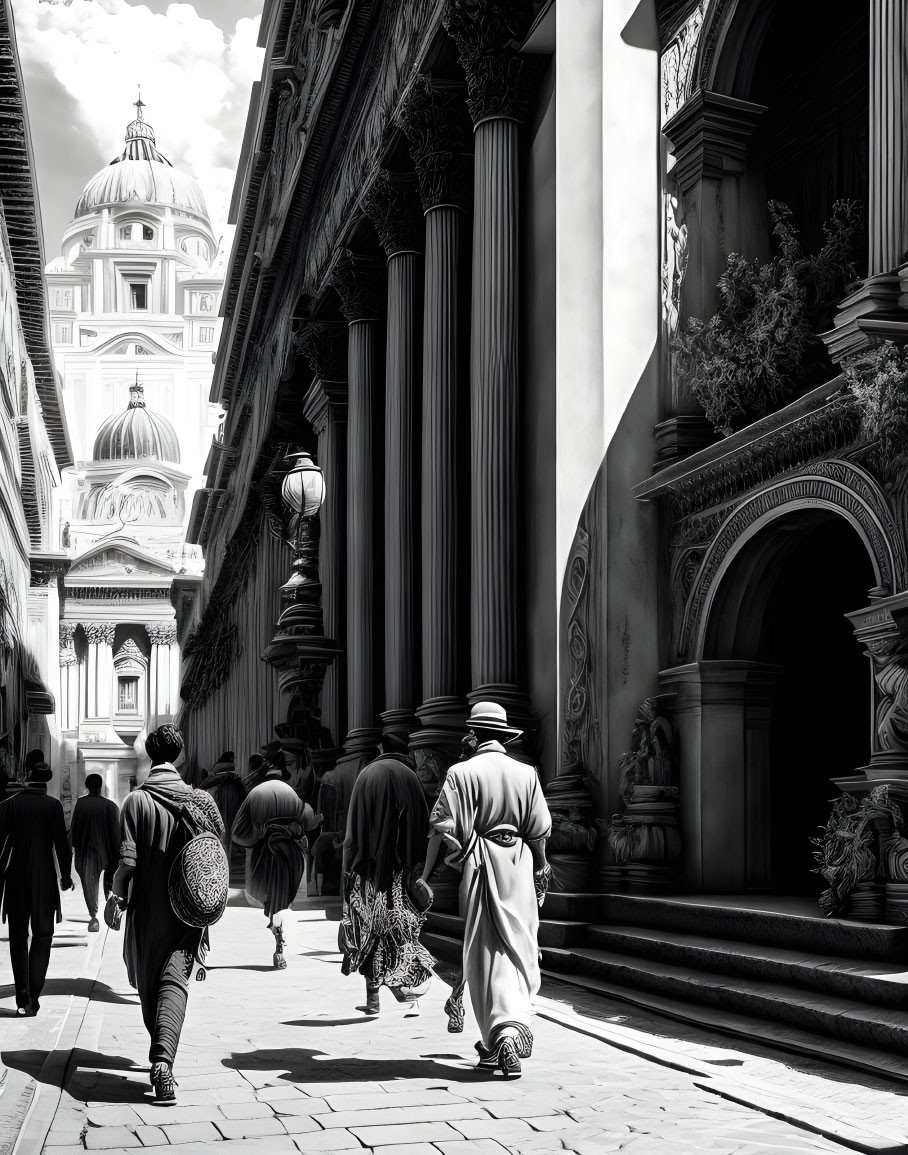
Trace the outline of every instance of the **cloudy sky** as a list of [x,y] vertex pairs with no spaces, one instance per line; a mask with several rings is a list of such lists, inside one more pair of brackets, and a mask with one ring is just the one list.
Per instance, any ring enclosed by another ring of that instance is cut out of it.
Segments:
[[58,255],[63,232],[82,189],[91,176],[122,151],[125,125],[134,118],[137,87],[140,83],[146,120],[154,127],[158,147],[173,164],[197,177],[203,189],[216,236],[226,232],[226,219],[247,112],[251,84],[261,73],[261,51],[256,46],[263,0],[194,0],[190,4],[159,0],[12,0],[36,160],[47,260]]

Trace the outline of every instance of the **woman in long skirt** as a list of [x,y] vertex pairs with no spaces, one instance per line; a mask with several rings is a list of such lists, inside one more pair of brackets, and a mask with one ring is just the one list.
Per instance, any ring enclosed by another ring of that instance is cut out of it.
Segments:
[[410,757],[387,749],[393,740],[384,740],[385,753],[361,771],[352,789],[344,850],[344,907],[338,942],[344,955],[343,974],[360,973],[366,980],[366,1004],[361,1008],[369,1014],[379,1014],[379,988],[386,985],[398,1001],[414,1005],[430,985],[435,960],[418,940],[432,892],[417,878],[425,856],[429,809]]

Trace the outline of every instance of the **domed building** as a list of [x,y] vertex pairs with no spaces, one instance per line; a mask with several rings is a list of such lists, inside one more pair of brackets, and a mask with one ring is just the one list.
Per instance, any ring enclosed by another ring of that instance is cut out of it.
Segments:
[[110,797],[122,798],[141,766],[142,740],[146,731],[176,715],[179,661],[174,598],[201,580],[201,550],[185,541],[188,514],[218,430],[220,409],[209,402],[224,266],[200,186],[192,176],[175,168],[159,148],[139,97],[135,118],[127,125],[123,151],[84,185],[58,256],[46,269],[55,360],[63,378],[63,402],[71,434],[75,465],[64,477],[63,498],[58,502],[59,544],[71,557],[62,609],[60,703],[61,765],[69,766],[73,796],[90,771],[104,775]]

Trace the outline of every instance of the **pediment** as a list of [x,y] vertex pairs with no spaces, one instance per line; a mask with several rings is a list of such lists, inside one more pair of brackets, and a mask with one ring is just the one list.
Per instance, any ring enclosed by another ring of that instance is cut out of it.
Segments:
[[96,544],[75,560],[67,573],[67,584],[81,584],[74,578],[142,578],[171,579],[176,571],[168,563],[138,547],[133,547],[121,541],[102,544]]
[[99,342],[91,351],[95,354],[105,356],[111,355],[134,356],[174,356],[173,344],[162,342],[160,335],[152,335],[146,332],[132,331],[124,333],[122,331]]

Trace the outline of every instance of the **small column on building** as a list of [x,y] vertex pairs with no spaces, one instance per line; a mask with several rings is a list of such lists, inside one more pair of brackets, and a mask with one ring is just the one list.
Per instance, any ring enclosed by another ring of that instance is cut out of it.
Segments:
[[347,432],[346,326],[329,322],[312,322],[303,326],[297,337],[299,346],[315,377],[304,399],[303,414],[318,436],[318,463],[325,477],[326,499],[319,515],[321,534],[319,562],[324,630],[342,652],[327,668],[321,696],[322,725],[328,729],[335,744],[339,745],[346,735],[347,703],[347,668],[345,659],[346,607]]
[[424,222],[415,175],[394,173],[379,169],[362,198],[363,208],[374,224],[387,258],[387,322],[385,379],[384,462],[384,709],[381,714],[384,732],[406,742],[417,724],[415,711],[419,703],[419,677],[418,606],[416,576],[417,542],[417,376],[419,371],[421,274],[420,264],[424,238]]
[[529,702],[521,683],[520,564],[519,439],[520,401],[518,384],[519,340],[519,134],[528,106],[531,62],[508,47],[518,31],[506,13],[519,17],[518,5],[497,5],[488,0],[448,0],[442,22],[455,42],[467,84],[467,103],[474,126],[474,174],[470,390],[471,412],[471,681],[470,703],[490,699],[502,704],[518,722],[530,720]]
[[177,703],[179,672],[176,622],[167,621],[145,625],[151,648],[149,667],[149,683],[148,730],[172,720],[177,711]]
[[78,673],[78,662],[75,646],[75,631],[78,623],[71,621],[61,621],[59,625],[59,683],[60,687],[59,724],[62,738],[68,731],[76,730],[79,722]]
[[[461,625],[458,614],[458,502],[457,416],[459,387],[466,376],[458,344],[460,318],[458,306],[459,258],[464,217],[471,195],[469,159],[473,131],[466,108],[464,87],[417,76],[397,120],[407,139],[418,177],[420,197],[425,215],[425,246],[421,420],[421,475],[420,494],[422,703],[417,712],[424,727],[410,739],[420,770],[430,772],[440,784],[446,766],[458,756],[464,728],[463,672],[457,667]],[[460,481],[467,483],[465,468]]]
[[908,258],[908,140],[905,133],[908,120],[908,11],[903,0],[870,0],[870,155],[868,223],[869,235],[869,272],[871,276],[891,272]]
[[[89,727],[105,722],[109,725],[111,718],[111,705],[113,660],[112,649],[116,626],[111,623],[88,622],[82,624],[88,643],[88,651],[86,667],[86,693],[85,722]],[[105,731],[105,738],[110,736]]]
[[366,763],[376,752],[380,731],[376,725],[374,534],[373,457],[374,449],[373,410],[377,371],[376,360],[377,331],[380,308],[381,263],[376,259],[343,249],[336,261],[330,279],[339,296],[341,311],[348,324],[347,535],[347,730],[342,761]]

